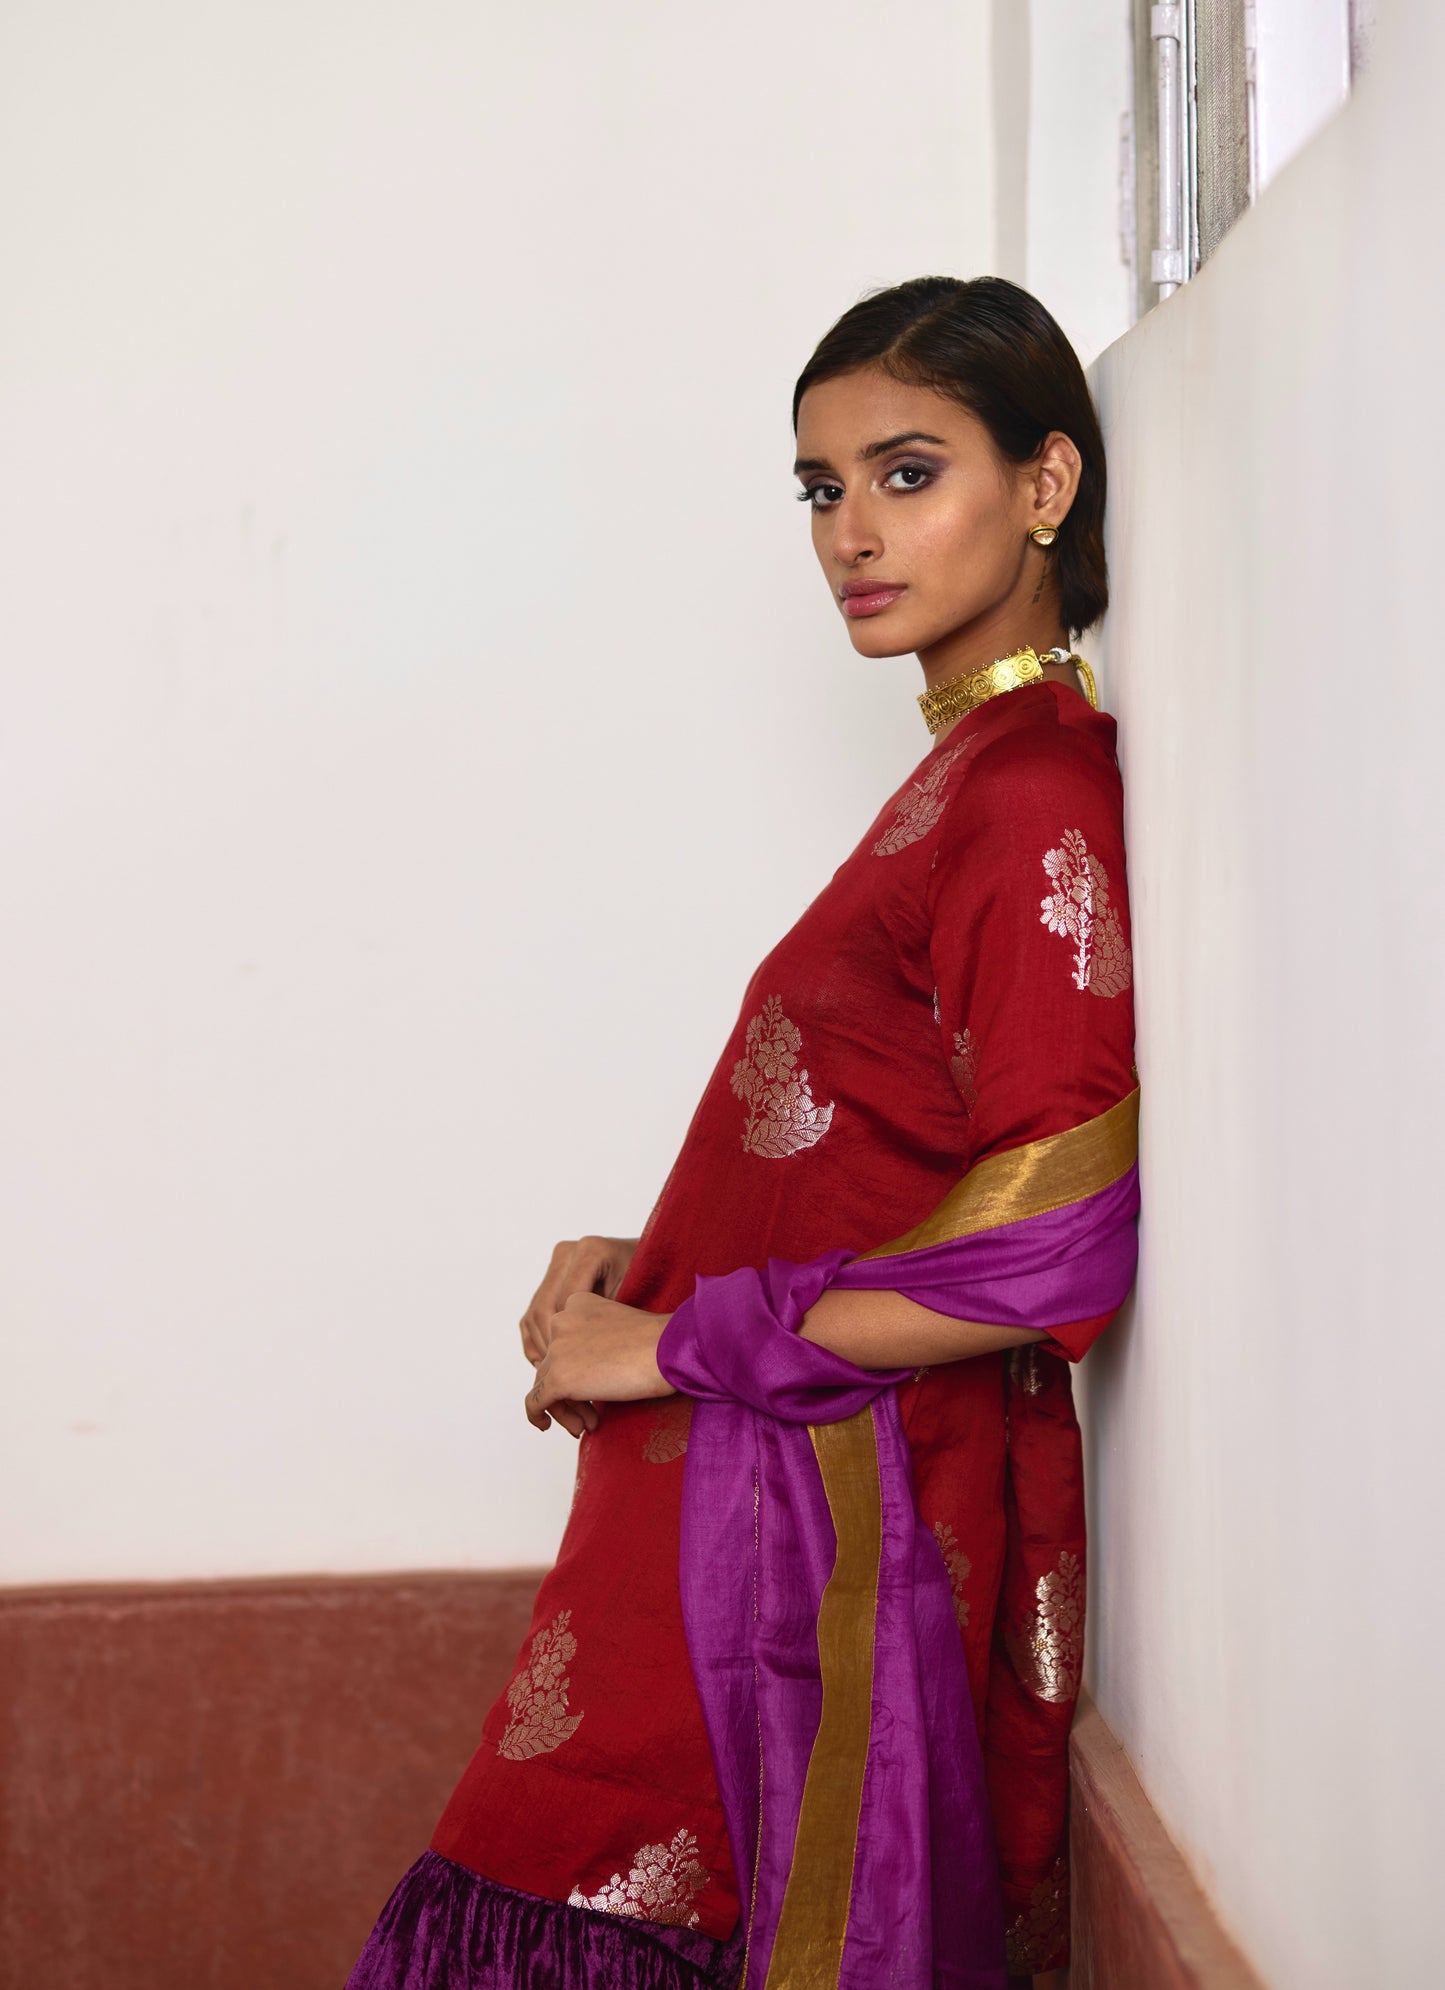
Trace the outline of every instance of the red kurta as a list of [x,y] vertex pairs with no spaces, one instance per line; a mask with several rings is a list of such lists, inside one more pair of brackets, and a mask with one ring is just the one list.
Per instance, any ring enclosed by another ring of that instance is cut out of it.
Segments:
[[[618,1295],[626,1303],[667,1312],[691,1292],[695,1276],[848,1248],[862,1252],[911,1228],[983,1157],[1071,1128],[1116,1104],[1133,1086],[1128,920],[1114,723],[1070,689],[1045,682],[997,697],[955,726],[886,805],[852,854],[758,970]],[[540,1588],[527,1648],[431,1841],[436,1852],[517,1889],[727,1937],[740,1915],[735,1877],[684,1639],[677,1579],[681,1487],[690,1403],[678,1398],[609,1408],[580,1448],[576,1495],[556,1565]],[[1067,1956],[1066,1741],[1082,1659],[1084,1544],[1081,1459],[1067,1368],[1106,1322],[1059,1330],[1042,1346],[923,1371],[899,1392],[921,1514],[932,1526],[950,1576],[985,1750],[1016,1972],[1053,1966]]]

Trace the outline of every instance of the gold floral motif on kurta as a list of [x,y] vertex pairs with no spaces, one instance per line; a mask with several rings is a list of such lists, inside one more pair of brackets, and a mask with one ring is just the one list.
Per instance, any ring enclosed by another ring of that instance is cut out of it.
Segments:
[[700,1917],[691,1904],[710,1876],[707,1868],[699,1862],[697,1841],[691,1831],[679,1830],[668,1844],[643,1845],[635,1855],[627,1878],[616,1872],[597,1894],[589,1896],[576,1886],[568,1897],[569,1905],[670,1926],[697,1927]]
[[966,1110],[971,1113],[977,1104],[978,1092],[977,1059],[977,1042],[970,1029],[966,1028],[961,1032],[953,1032],[954,1053],[950,1060],[950,1071]]
[[520,1761],[553,1751],[574,1734],[584,1715],[568,1712],[570,1681],[564,1669],[576,1655],[577,1641],[569,1629],[571,1610],[564,1610],[532,1638],[528,1660],[507,1688],[506,1703],[511,1717],[498,1746],[498,1753],[507,1760]]
[[1082,1564],[1074,1553],[1063,1550],[1057,1569],[1040,1577],[1035,1588],[1036,1612],[1031,1622],[1006,1631],[1005,1643],[1019,1678],[1039,1699],[1052,1704],[1066,1704],[1075,1698],[1079,1688],[1084,1642],[1085,1585]]
[[1038,1368],[1036,1345],[1030,1345],[1013,1349],[1009,1357],[1010,1372],[1013,1379],[1029,1397],[1038,1396],[1044,1384]]
[[784,1014],[780,997],[771,996],[747,1025],[744,1056],[735,1063],[729,1086],[748,1108],[742,1140],[745,1151],[763,1158],[784,1158],[815,1145],[828,1132],[835,1106],[818,1104],[813,1098],[806,1069],[797,1069],[802,1040],[800,1029]]
[[897,804],[893,821],[872,848],[871,854],[882,857],[893,854],[926,836],[941,818],[947,805],[946,778],[963,749],[959,746],[939,756],[921,779],[912,782]]
[[1073,980],[1076,987],[1102,997],[1115,997],[1130,986],[1132,975],[1131,952],[1123,937],[1122,922],[1112,902],[1108,877],[1102,863],[1088,852],[1082,832],[1069,829],[1062,834],[1060,846],[1045,853],[1041,862],[1056,889],[1041,901],[1041,924],[1074,942]]
[[949,1577],[955,1614],[961,1630],[969,1624],[969,1603],[963,1593],[963,1584],[971,1573],[972,1563],[959,1546],[953,1528],[943,1521],[936,1521],[933,1527],[933,1533],[939,1545]]
[[1067,1957],[1069,1932],[1069,1871],[1066,1857],[1060,1854],[1049,1874],[1033,1888],[1028,1909],[1018,1915],[1006,1931],[1006,1962],[1010,1975],[1028,1975],[1061,1966]]
[[660,1408],[643,1446],[643,1457],[648,1462],[659,1464],[671,1463],[686,1453],[693,1406],[692,1398],[679,1396],[667,1400]]

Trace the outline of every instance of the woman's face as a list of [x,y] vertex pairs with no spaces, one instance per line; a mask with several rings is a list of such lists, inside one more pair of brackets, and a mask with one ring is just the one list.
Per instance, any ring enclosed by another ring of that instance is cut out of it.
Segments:
[[960,630],[1041,598],[1045,555],[1027,536],[1032,524],[1061,521],[1071,497],[1041,465],[1016,466],[1003,459],[978,417],[932,389],[901,383],[869,367],[817,383],[806,390],[799,409],[796,470],[810,506],[813,545],[857,652],[878,657],[926,651]]

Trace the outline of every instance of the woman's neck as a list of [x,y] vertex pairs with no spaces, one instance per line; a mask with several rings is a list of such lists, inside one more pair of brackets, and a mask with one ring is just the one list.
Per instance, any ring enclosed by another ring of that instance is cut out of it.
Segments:
[[[1040,657],[1051,648],[1069,649],[1067,631],[1057,629],[1015,642],[1009,646],[975,652],[977,660],[961,662],[943,674],[935,676],[929,668],[929,662],[921,655],[927,688],[932,689],[951,678],[970,674],[974,671],[986,669],[993,663],[1024,648],[1032,648]],[[1050,659],[1042,664],[1043,681],[1062,684],[1082,695],[1087,695],[1076,667],[1070,662]],[[964,713],[942,725],[934,738],[934,747],[938,745],[963,721]]]
[[[952,633],[918,654],[924,675],[925,688],[931,690],[946,681],[984,669],[1026,647],[1041,655],[1054,647],[1070,648],[1068,636],[1053,605],[1046,603],[1037,611],[995,616]],[[1072,684],[1077,680],[1072,665],[1046,664],[1045,675]]]

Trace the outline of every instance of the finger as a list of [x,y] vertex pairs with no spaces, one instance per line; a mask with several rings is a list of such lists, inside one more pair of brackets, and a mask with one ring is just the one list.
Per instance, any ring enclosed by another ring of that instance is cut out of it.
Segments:
[[563,1424],[574,1436],[579,1437],[597,1428],[600,1422],[600,1413],[595,1405],[590,1402],[568,1398],[544,1399],[545,1411],[555,1420]]
[[562,1399],[544,1403],[541,1386],[537,1385],[525,1398],[524,1405],[528,1419],[538,1430],[546,1430],[554,1420],[577,1439],[597,1427],[599,1418],[594,1406]]
[[562,1397],[549,1372],[551,1362],[545,1357],[537,1364],[533,1383],[525,1398],[525,1407],[529,1420],[539,1429],[545,1430],[551,1426],[555,1405]]
[[523,1316],[522,1323],[524,1346],[530,1341],[529,1358],[538,1358],[545,1350],[548,1338],[547,1323],[560,1304],[555,1295],[566,1292],[568,1266],[578,1247],[576,1240],[564,1240],[554,1246],[546,1272]]
[[611,1274],[611,1255],[607,1240],[593,1237],[580,1239],[572,1248],[571,1255],[561,1267],[552,1296],[555,1310],[560,1310],[574,1294],[593,1294],[603,1290]]
[[577,1259],[573,1267],[574,1281],[573,1290],[584,1290],[608,1297],[620,1276],[616,1251],[612,1240],[596,1236],[587,1236],[579,1241]]
[[529,1421],[539,1430],[547,1430],[553,1421],[558,1422],[574,1436],[579,1438],[587,1427],[582,1406],[564,1398],[549,1396],[546,1386],[540,1377],[524,1400],[524,1407]]
[[597,1289],[604,1298],[615,1299],[619,1288],[629,1269],[639,1242],[637,1238],[587,1238],[582,1243],[596,1245],[601,1254],[603,1270]]
[[565,1420],[559,1413],[559,1404],[566,1405],[550,1390],[544,1368],[539,1368],[533,1386],[524,1399],[524,1407],[529,1421],[539,1430],[547,1430],[556,1416],[558,1420]]
[[542,1359],[549,1348],[552,1335],[551,1322],[554,1316],[551,1311],[534,1307],[523,1318],[521,1325],[523,1346],[527,1356],[534,1364]]
[[575,1298],[610,1297],[626,1267],[623,1257],[615,1247],[615,1241],[590,1235],[579,1240],[560,1243],[554,1249],[547,1272],[521,1322],[522,1344],[529,1360],[539,1361],[552,1343],[555,1317]]
[[555,1376],[551,1372],[554,1364],[549,1361],[539,1367],[533,1386],[526,1399],[527,1414],[538,1428],[548,1427],[538,1419],[545,1417],[561,1423],[575,1438],[596,1429],[600,1421],[600,1413],[592,1403],[568,1397],[557,1388]]

